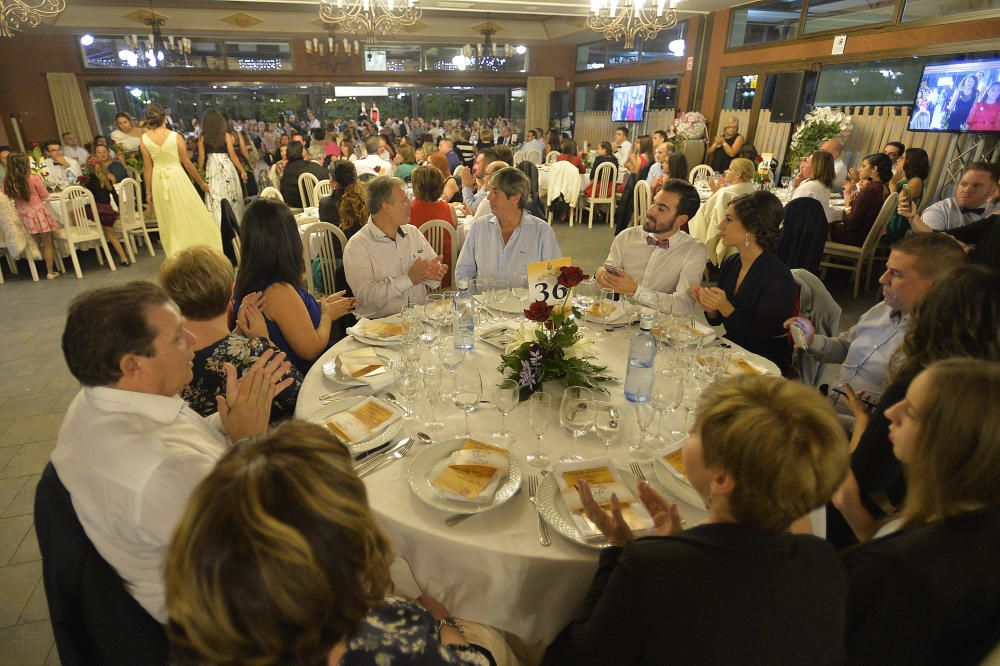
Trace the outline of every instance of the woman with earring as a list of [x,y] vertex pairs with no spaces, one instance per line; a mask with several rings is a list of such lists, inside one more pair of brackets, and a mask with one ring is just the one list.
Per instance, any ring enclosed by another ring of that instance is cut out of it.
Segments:
[[792,315],[798,289],[790,271],[773,252],[780,238],[780,225],[783,215],[783,206],[772,193],[758,191],[735,199],[729,204],[724,218],[718,226],[722,242],[727,246],[736,248],[737,252],[722,262],[716,288],[696,286],[691,289],[692,295],[705,311],[707,320],[712,326],[723,325],[726,331],[725,337],[751,352],[769,358],[787,375],[791,361],[791,348],[782,323]]

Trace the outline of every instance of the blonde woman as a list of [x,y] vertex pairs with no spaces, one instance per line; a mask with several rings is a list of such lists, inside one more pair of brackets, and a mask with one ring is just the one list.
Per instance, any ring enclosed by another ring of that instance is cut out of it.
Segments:
[[707,201],[700,208],[688,224],[691,235],[706,243],[709,260],[718,265],[728,254],[722,243],[718,225],[725,217],[728,205],[736,197],[752,193],[755,189],[753,178],[755,167],[751,161],[745,158],[737,158],[732,160],[725,172],[724,178]]
[[745,139],[739,132],[739,120],[735,117],[729,117],[723,121],[722,134],[716,137],[714,141],[708,148],[709,163],[716,172],[725,172],[734,158],[738,157],[741,153]]

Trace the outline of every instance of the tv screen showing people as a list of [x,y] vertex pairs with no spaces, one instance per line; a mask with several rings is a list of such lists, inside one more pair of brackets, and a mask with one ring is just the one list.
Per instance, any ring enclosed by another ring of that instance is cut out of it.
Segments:
[[912,131],[987,133],[1000,133],[1000,59],[996,60],[955,62],[929,65],[924,68],[915,98],[908,129]]
[[647,96],[647,85],[621,86],[613,89],[612,122],[638,122],[643,120]]

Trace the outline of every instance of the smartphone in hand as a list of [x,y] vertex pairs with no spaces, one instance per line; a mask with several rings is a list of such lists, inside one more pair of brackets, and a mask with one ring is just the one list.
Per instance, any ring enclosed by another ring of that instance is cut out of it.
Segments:
[[617,277],[621,277],[622,273],[621,273],[620,269],[609,264],[604,264],[604,268],[606,272]]

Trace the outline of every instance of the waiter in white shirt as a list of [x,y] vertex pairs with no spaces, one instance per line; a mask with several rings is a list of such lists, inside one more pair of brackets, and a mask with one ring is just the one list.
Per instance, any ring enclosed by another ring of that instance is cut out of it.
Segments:
[[409,224],[411,206],[402,179],[381,175],[369,181],[366,186],[366,204],[371,216],[366,225],[349,239],[344,252],[344,263],[346,278],[357,300],[355,312],[359,317],[378,318],[400,313],[409,304],[426,302],[427,290],[437,288],[447,269],[430,244],[414,225]]
[[185,327],[177,307],[160,287],[149,282],[132,282],[124,285],[93,290],[78,296],[70,306],[62,341],[63,355],[72,374],[83,386],[66,413],[51,460],[56,472],[71,496],[73,507],[86,534],[98,552],[121,576],[129,592],[157,622],[167,622],[162,566],[166,548],[194,488],[209,473],[231,442],[266,432],[272,398],[291,384],[292,379],[281,380],[290,367],[282,354],[265,353],[238,381],[234,367],[226,363],[227,395],[216,397],[220,412],[206,419],[195,412],[177,394],[191,381],[194,337]]
[[627,127],[621,126],[615,130],[613,145],[615,156],[618,160],[619,165],[624,165],[627,160],[630,156],[632,151],[632,144],[628,139],[628,135],[629,131]]
[[615,237],[606,264],[595,272],[595,278],[602,287],[614,289],[616,293],[633,296],[638,303],[665,312],[690,312],[693,304],[688,288],[700,284],[708,256],[705,245],[679,229],[699,210],[700,198],[696,189],[687,182],[677,179],[668,179],[663,184],[646,213],[642,227],[634,226],[624,230]]
[[46,142],[45,149],[46,156],[45,163],[49,172],[48,181],[63,184],[76,184],[76,180],[82,175],[82,170],[79,162],[72,158],[65,155],[59,142],[55,141]]

